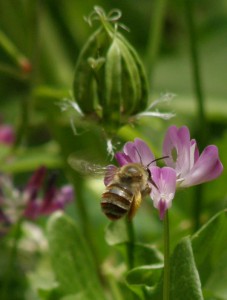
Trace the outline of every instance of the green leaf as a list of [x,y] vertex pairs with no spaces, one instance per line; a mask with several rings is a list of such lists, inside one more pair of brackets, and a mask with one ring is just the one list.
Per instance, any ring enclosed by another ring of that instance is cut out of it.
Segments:
[[61,290],[64,296],[74,294],[86,291],[90,299],[104,299],[104,297],[92,256],[86,243],[73,221],[68,217],[62,213],[57,212],[51,217],[48,224],[48,235],[50,252],[53,268]]
[[199,300],[203,299],[202,291],[201,288],[201,284],[198,272],[196,266],[193,254],[190,238],[188,237],[182,240],[176,247],[172,256],[171,261],[171,268],[170,272],[171,276],[171,284],[170,299],[175,300],[183,300],[181,299],[188,300]]
[[196,265],[197,265],[201,280],[202,284],[204,290],[210,292],[216,297],[227,299],[227,287],[226,283],[227,273],[227,246],[227,217],[226,210],[219,213],[215,216],[198,231],[192,238],[192,246],[195,258]]
[[91,300],[90,295],[86,292],[82,292],[80,293],[68,295],[60,299],[61,300]]
[[155,265],[150,265],[138,267],[133,269],[128,272],[126,277],[127,283],[129,288],[134,292],[142,299],[150,299],[151,291],[153,290],[153,286],[155,286],[161,274],[161,272],[163,268],[163,264],[153,264]]
[[[127,251],[128,247],[131,243],[128,236],[127,230],[127,226],[125,220],[121,220],[109,223],[106,229],[105,236],[106,242],[111,246],[116,246],[121,252],[126,260],[128,253]],[[163,257],[162,253],[158,251],[155,247],[148,244],[140,243],[135,243],[130,247],[133,247],[133,252],[134,266],[139,266],[155,264],[163,262]]]
[[111,246],[116,245],[127,242],[129,242],[128,234],[127,231],[127,227],[126,223],[124,219],[120,219],[119,221],[114,222],[110,222],[106,229],[105,233],[105,237],[107,244]]
[[[171,257],[170,264],[170,300],[204,300],[202,293],[201,284],[198,272],[196,266],[190,239],[188,236],[179,242],[174,251]],[[160,300],[163,296],[162,292],[163,286],[163,275],[152,295],[152,300]]]

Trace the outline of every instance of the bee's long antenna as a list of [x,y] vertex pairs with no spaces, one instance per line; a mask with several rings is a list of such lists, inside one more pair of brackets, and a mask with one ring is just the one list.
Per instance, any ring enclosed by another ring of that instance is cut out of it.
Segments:
[[143,165],[141,156],[139,152],[135,146],[135,149],[140,159],[141,166],[142,165]]
[[149,165],[156,161],[167,158],[169,158],[169,156],[166,156],[162,157],[155,159],[148,164],[147,167],[151,166]]

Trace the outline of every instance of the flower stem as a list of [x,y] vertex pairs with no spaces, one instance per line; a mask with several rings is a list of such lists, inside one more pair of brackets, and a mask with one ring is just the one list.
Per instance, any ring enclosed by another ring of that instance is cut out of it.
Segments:
[[153,20],[151,24],[150,30],[150,34],[148,42],[147,51],[146,50],[147,54],[146,64],[148,67],[147,71],[148,73],[149,79],[152,77],[155,63],[158,55],[160,44],[162,34],[162,30],[164,21],[165,13],[167,4],[167,0],[159,0],[154,3],[155,6],[153,14],[151,19]]
[[[189,1],[185,0],[185,12],[186,18],[189,34],[190,52],[192,69],[193,76],[194,90],[196,98],[197,103],[198,117],[199,122],[197,127],[198,129],[197,135],[198,135],[200,139],[200,143],[202,148],[206,145],[206,142],[208,138],[207,134],[210,130],[207,130],[207,125],[205,113],[205,102],[203,88],[202,89],[201,70],[199,60],[199,54],[197,42],[195,23],[194,16],[194,1]],[[200,185],[195,191],[196,195],[194,199],[195,199],[194,208],[193,215],[194,213],[194,229],[197,230],[200,226],[200,215],[202,207],[203,199],[203,195],[202,188]]]
[[190,52],[192,69],[193,77],[194,89],[196,97],[198,110],[198,117],[200,121],[199,124],[199,129],[201,134],[201,138],[203,138],[205,132],[206,132],[205,128],[206,124],[204,102],[204,95],[202,87],[201,72],[201,70],[199,60],[199,54],[197,42],[196,31],[194,17],[193,13],[194,7],[193,8],[194,2],[195,1],[189,1],[185,0],[185,6],[186,18],[189,34]]
[[15,265],[17,256],[18,248],[18,244],[20,239],[21,233],[21,227],[23,219],[21,218],[17,223],[15,229],[13,239],[13,243],[9,252],[8,269],[7,267],[6,273],[4,277],[4,284],[2,288],[1,298],[2,300],[6,300],[9,299],[10,293],[10,284],[13,278],[15,271]]
[[165,214],[164,221],[164,271],[163,290],[163,300],[169,300],[170,288],[170,267],[169,248],[169,226],[168,209]]
[[134,250],[135,238],[135,234],[134,230],[133,221],[131,220],[126,219],[126,223],[128,236],[127,253],[128,261],[128,268],[131,269],[134,267]]

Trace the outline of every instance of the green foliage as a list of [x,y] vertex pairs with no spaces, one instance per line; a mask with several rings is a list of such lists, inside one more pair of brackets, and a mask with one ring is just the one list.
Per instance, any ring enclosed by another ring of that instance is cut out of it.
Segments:
[[[91,253],[84,239],[74,223],[70,218],[61,213],[57,213],[51,217],[48,226],[48,233],[50,252],[53,268],[59,283],[59,287],[62,292],[62,295],[67,295],[86,292],[87,296],[91,299],[104,299],[104,297]],[[78,299],[81,299],[78,294]]]
[[[117,27],[110,19],[93,20],[91,28],[84,21],[82,16],[88,16],[94,5],[101,5],[107,12],[113,9],[113,2],[104,0],[92,1],[60,0],[56,6],[56,1],[7,0],[0,3],[0,123],[9,123],[15,128],[17,141],[12,147],[0,144],[0,184],[2,173],[13,177],[18,189],[23,188],[27,181],[27,172],[32,172],[42,164],[49,169],[60,170],[62,183],[73,184],[76,191],[76,210],[73,204],[66,211],[74,220],[63,214],[55,214],[49,221],[45,218],[30,224],[32,228],[29,238],[23,230],[17,242],[11,232],[1,237],[0,280],[0,300],[58,300],[85,300],[162,299],[163,267],[162,224],[148,199],[144,201],[134,221],[135,233],[131,232],[125,221],[113,222],[106,227],[107,221],[100,211],[100,196],[104,187],[103,183],[81,176],[68,165],[68,155],[96,160],[103,162],[109,160],[103,127],[116,134],[113,139],[114,150],[122,149],[123,142],[139,137],[145,139],[157,153],[161,154],[161,142],[164,130],[171,124],[188,125],[198,141],[207,133],[207,144],[217,144],[224,167],[227,163],[227,137],[226,122],[227,118],[226,85],[227,18],[226,1],[194,1],[194,15],[202,89],[206,99],[204,103],[206,122],[204,132],[199,131],[203,124],[198,116],[198,105],[193,87],[198,83],[190,73],[194,66],[190,60],[189,39],[184,2],[173,1],[166,6],[165,1],[140,1],[140,5],[134,1],[119,1],[116,6],[123,11]],[[173,203],[170,213],[172,255],[171,260],[171,300],[191,299],[220,300],[227,299],[227,265],[226,234],[227,230],[226,211],[226,168],[219,179],[204,186],[200,200],[193,190],[178,193]],[[165,123],[157,118],[145,118],[132,126],[127,124],[131,117],[146,108],[153,99],[157,99],[167,91],[178,95],[171,104],[164,102],[153,110],[174,112],[177,117]],[[63,111],[64,105],[71,102],[73,96],[85,114],[84,123],[78,120],[78,111],[67,109]],[[200,204],[199,223],[204,225],[194,234],[195,214],[193,201]],[[44,235],[47,221],[49,249],[45,248],[47,241],[37,233],[37,226]],[[50,267],[50,258],[52,265],[56,281],[52,281],[52,271]],[[45,288],[39,281],[39,276],[46,282]],[[17,251],[10,257],[14,246]],[[123,23],[131,29],[127,32]],[[31,236],[38,240],[31,242]],[[145,75],[144,65],[149,76]],[[0,202],[2,198],[0,185]],[[30,280],[31,273],[35,279]]]
[[94,117],[104,125],[108,132],[117,130],[119,126],[124,125],[129,117],[144,110],[147,106],[148,94],[147,80],[142,63],[132,46],[124,38],[117,27],[112,27],[110,21],[101,8],[95,7],[93,14],[88,19],[92,24],[92,17],[101,21],[101,27],[93,33],[83,48],[78,59],[75,70],[73,90],[75,100],[87,118],[94,119]]

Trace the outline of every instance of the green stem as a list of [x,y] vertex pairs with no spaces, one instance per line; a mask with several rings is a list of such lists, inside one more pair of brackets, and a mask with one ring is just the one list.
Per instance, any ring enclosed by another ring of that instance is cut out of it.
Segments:
[[186,17],[189,34],[190,52],[191,60],[192,72],[193,78],[194,90],[196,97],[197,103],[198,113],[200,128],[200,133],[201,133],[205,134],[203,130],[206,124],[205,112],[204,103],[204,95],[202,87],[201,72],[201,70],[199,60],[199,54],[197,42],[196,31],[194,17],[193,13],[194,11],[194,1],[189,1],[185,0]]
[[170,246],[169,239],[169,226],[168,209],[165,214],[164,221],[164,271],[163,290],[163,300],[169,300],[170,288],[170,263],[169,250]]
[[17,223],[16,225],[14,234],[13,239],[13,243],[10,250],[9,255],[8,263],[8,267],[6,271],[6,273],[4,277],[4,284],[2,289],[1,298],[3,300],[8,300],[10,295],[10,284],[14,275],[15,271],[15,267],[18,249],[18,244],[20,239],[21,231],[21,226],[23,219],[20,219]]
[[187,21],[188,31],[189,35],[190,51],[192,70],[194,89],[196,97],[198,111],[199,129],[201,136],[201,138],[203,138],[202,134],[204,135],[206,132],[206,120],[205,116],[204,99],[204,95],[202,85],[201,74],[201,70],[199,62],[199,54],[197,42],[196,31],[194,17],[194,2],[193,0],[187,1],[189,0],[185,0],[186,19]]
[[128,268],[131,269],[134,267],[134,250],[135,238],[135,234],[134,230],[133,221],[131,220],[126,219],[126,223],[128,236],[128,241],[129,239],[127,246],[128,265]]
[[[199,121],[197,126],[198,130],[197,134],[200,139],[200,144],[202,148],[206,145],[206,142],[208,138],[207,134],[210,130],[207,130],[207,123],[205,113],[205,102],[203,90],[202,85],[201,74],[201,70],[199,62],[199,54],[197,42],[195,23],[194,16],[194,1],[185,0],[185,11],[189,34],[190,51],[192,71],[193,78],[194,88],[197,104],[198,117],[197,117]],[[194,205],[193,209],[194,221],[194,229],[197,230],[200,226],[200,217],[202,206],[203,200],[203,196],[202,187],[200,186],[195,190]]]
[[146,60],[147,70],[149,78],[151,78],[153,74],[152,73],[154,69],[154,65],[156,61],[158,55],[162,34],[162,32],[165,14],[167,4],[167,0],[159,0],[154,3],[155,7],[151,19],[153,20],[151,23],[150,34],[148,42],[146,57],[147,57]]

